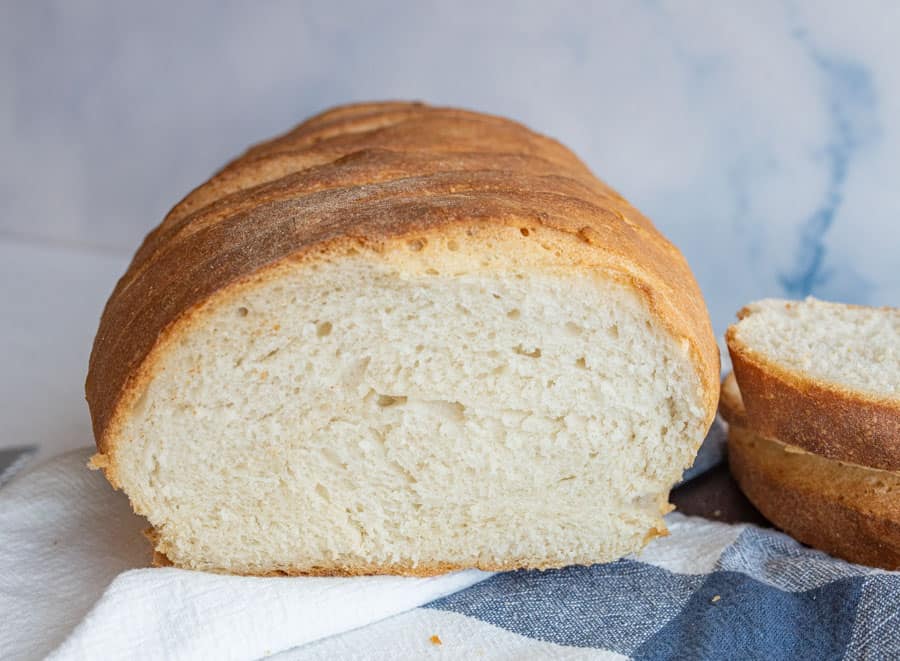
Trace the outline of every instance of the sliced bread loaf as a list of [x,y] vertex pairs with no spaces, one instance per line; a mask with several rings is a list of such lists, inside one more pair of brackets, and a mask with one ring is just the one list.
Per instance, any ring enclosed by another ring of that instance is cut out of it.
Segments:
[[862,307],[823,302],[811,298],[804,301],[765,300],[749,305],[738,313],[740,321],[727,329],[726,338],[735,373],[743,398],[750,427],[762,436],[780,440],[830,458],[888,470],[900,470],[900,309]]
[[185,198],[144,242],[107,304],[94,345],[86,388],[99,452],[93,461],[151,522],[157,553],[177,566],[247,574],[435,573],[457,568],[548,567],[613,560],[663,533],[668,491],[691,461],[713,416],[718,393],[718,354],[700,292],[682,256],[640,213],[599,180],[566,148],[509,120],[463,111],[397,103],[344,107],[319,115],[284,136],[255,147]]
[[777,440],[764,438],[750,428],[736,380],[731,373],[723,383],[719,409],[729,426],[728,456],[731,472],[746,496],[774,524],[802,542],[850,561],[893,570],[900,569],[900,473],[869,468],[827,458]]

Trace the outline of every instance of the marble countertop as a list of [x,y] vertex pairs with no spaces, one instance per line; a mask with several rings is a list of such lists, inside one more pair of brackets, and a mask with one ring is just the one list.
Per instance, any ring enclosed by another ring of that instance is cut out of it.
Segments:
[[27,445],[38,445],[40,458],[74,448],[90,445],[93,439],[83,387],[91,345],[102,308],[118,277],[124,272],[129,256],[59,243],[26,241],[0,238],[0,336],[3,346],[3,369],[0,375],[0,448]]

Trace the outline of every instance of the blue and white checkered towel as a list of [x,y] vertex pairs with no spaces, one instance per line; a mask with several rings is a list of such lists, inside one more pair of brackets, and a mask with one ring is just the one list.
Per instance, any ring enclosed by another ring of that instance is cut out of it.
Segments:
[[83,470],[89,451],[63,456],[0,488],[0,658],[87,658],[250,659],[276,654],[278,659],[541,659],[900,659],[900,574],[852,565],[806,548],[782,534],[747,525],[730,525],[674,514],[668,517],[670,536],[653,541],[641,555],[605,565],[495,574],[471,571],[427,579],[388,577],[348,578],[257,578],[222,576],[174,569],[147,569],[148,549],[138,533],[145,523],[131,513],[124,496],[111,491],[100,476]]

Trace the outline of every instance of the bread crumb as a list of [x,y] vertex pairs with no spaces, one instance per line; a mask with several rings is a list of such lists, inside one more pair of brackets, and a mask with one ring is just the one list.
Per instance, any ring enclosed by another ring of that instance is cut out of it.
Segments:
[[432,644],[437,645],[442,645],[442,641],[438,635],[434,634],[429,639]]
[[88,462],[87,467],[91,470],[97,470],[109,467],[109,459],[108,455],[101,453],[97,453],[92,456]]
[[711,600],[712,603],[716,603],[717,602],[721,599],[720,595],[714,595]]
[[722,514],[722,512],[720,509],[716,509],[713,513],[713,516],[717,518],[720,518]]

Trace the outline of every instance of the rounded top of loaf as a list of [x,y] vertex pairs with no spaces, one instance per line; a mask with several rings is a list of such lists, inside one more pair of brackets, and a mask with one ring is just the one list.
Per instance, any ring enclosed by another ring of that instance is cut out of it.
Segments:
[[[692,356],[704,393],[708,420],[714,415],[718,395],[719,355],[700,290],[681,253],[656,230],[652,223],[610,187],[598,180],[574,154],[557,142],[510,120],[474,112],[399,101],[341,106],[315,116],[280,137],[255,145],[186,196],[146,238],[106,304],[92,351],[86,387],[98,447],[104,451],[120,416],[128,409],[141,381],[152,371],[153,356],[172,331],[220,291],[260,277],[285,261],[366,249],[376,254],[453,230],[480,236],[499,226],[519,228],[525,240],[536,226],[578,238],[577,248],[554,255],[560,267],[594,270],[630,283],[639,292],[658,319]],[[546,250],[526,241],[524,249]]]

